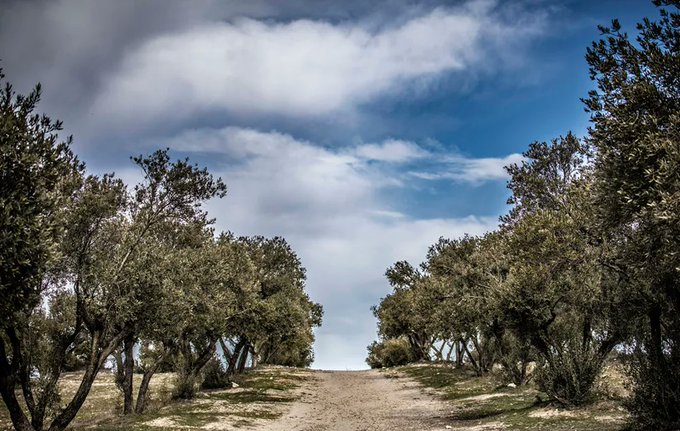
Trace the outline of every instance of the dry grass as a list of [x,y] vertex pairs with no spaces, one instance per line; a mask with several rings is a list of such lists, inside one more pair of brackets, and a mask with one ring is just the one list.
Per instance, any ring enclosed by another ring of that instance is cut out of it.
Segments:
[[[232,430],[272,420],[280,416],[286,404],[299,398],[298,387],[311,376],[308,371],[275,367],[257,369],[237,378],[237,382],[240,386],[234,389],[205,391],[198,394],[196,399],[189,401],[173,401],[170,396],[174,375],[170,373],[157,374],[153,377],[150,387],[150,399],[147,412],[142,415],[134,415],[123,417],[120,413],[122,406],[122,397],[115,385],[112,373],[104,372],[99,374],[85,403],[72,424],[71,429],[80,430],[90,429],[107,430],[151,430],[155,431],[185,429]],[[60,389],[66,401],[74,393],[80,382],[80,373],[65,373],[60,380]],[[0,403],[0,430],[12,429],[6,409]],[[135,375],[135,393],[141,379],[141,375]]]
[[436,391],[441,398],[450,401],[451,408],[448,418],[452,429],[469,430],[541,430],[611,431],[620,430],[624,427],[627,417],[621,405],[622,398],[627,395],[624,385],[623,374],[619,364],[611,364],[606,368],[598,385],[598,401],[591,405],[572,409],[563,409],[545,402],[545,396],[532,386],[513,388],[503,384],[497,375],[476,376],[471,370],[442,365],[420,365],[408,366],[384,371],[392,377],[398,377],[401,373],[414,378],[426,387]]

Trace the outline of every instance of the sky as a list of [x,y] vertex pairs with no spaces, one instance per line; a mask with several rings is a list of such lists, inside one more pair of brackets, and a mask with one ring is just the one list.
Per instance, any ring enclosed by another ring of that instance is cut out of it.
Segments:
[[17,91],[26,93],[39,81],[43,87],[42,112],[64,121],[64,134],[74,135],[73,148],[93,173],[114,172],[132,185],[141,178],[128,157],[168,147],[176,157],[188,157],[224,179],[229,189],[227,197],[206,204],[218,230],[244,235],[284,236],[297,252],[307,270],[307,291],[325,310],[323,326],[316,331],[314,369],[365,369],[366,346],[378,335],[370,307],[391,291],[383,272],[398,259],[421,263],[429,246],[442,236],[450,238],[493,230],[507,207],[505,165],[521,162],[521,154],[531,142],[550,140],[571,131],[583,137],[589,124],[580,100],[593,86],[584,57],[588,45],[599,37],[597,26],[618,17],[628,32],[643,16],[657,16],[653,6],[644,0],[521,0],[517,1],[357,0],[254,0],[246,1],[115,0],[0,0],[0,66]]

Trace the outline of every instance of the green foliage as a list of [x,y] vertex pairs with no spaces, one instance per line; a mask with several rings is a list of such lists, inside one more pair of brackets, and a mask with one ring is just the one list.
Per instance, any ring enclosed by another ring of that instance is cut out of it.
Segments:
[[216,357],[213,357],[206,365],[203,370],[203,380],[201,384],[201,389],[222,389],[231,387],[231,382],[224,366],[220,360]]
[[637,37],[633,40],[622,30],[618,21],[614,20],[609,28],[601,27],[603,38],[593,44],[586,54],[591,77],[598,85],[584,102],[591,114],[592,126],[590,140],[597,151],[596,170],[596,192],[600,223],[604,235],[617,240],[617,253],[611,257],[610,265],[619,269],[630,290],[630,298],[637,303],[637,313],[630,315],[640,322],[636,336],[638,345],[635,372],[636,390],[632,411],[641,428],[672,429],[680,428],[680,411],[677,407],[680,384],[676,370],[680,368],[680,255],[678,248],[680,242],[680,150],[680,83],[677,78],[680,73],[680,18],[678,1],[655,1],[656,6],[670,6],[670,10],[659,9],[659,20],[644,19],[637,27]]
[[[32,113],[39,99],[39,87],[28,96],[16,96],[8,84],[0,94],[0,234],[0,297],[0,391],[17,429],[42,429],[48,420],[50,429],[65,429],[83,405],[97,374],[114,351],[119,359],[118,384],[124,395],[123,413],[133,413],[132,372],[143,373],[135,411],[142,414],[146,403],[149,383],[154,373],[175,363],[178,373],[176,396],[188,399],[194,395],[204,368],[215,353],[217,341],[226,338],[246,339],[245,353],[263,354],[270,362],[306,367],[313,361],[313,327],[321,324],[322,306],[311,301],[304,290],[305,269],[284,238],[235,239],[231,234],[216,235],[202,204],[209,199],[226,195],[226,185],[206,170],[190,163],[188,159],[173,161],[167,149],[132,158],[144,177],[131,191],[114,175],[84,176],[84,168],[70,151],[70,139],[60,143],[57,137],[62,124]],[[60,400],[59,379],[63,370],[82,369],[82,382],[69,400]],[[227,372],[216,370],[212,362],[207,385],[222,384]],[[20,386],[25,406],[18,401],[16,388]],[[133,355],[138,342],[141,347],[139,360]]]
[[172,393],[172,397],[175,399],[182,399],[186,400],[193,399],[197,393],[200,382],[200,377],[193,373],[189,373],[180,368],[180,370],[175,377]]
[[372,307],[373,313],[378,320],[378,334],[385,339],[391,339],[404,338],[408,343],[410,351],[409,357],[413,361],[429,359],[429,352],[433,341],[426,309],[419,308],[428,306],[427,302],[421,300],[427,289],[428,285],[421,272],[414,268],[407,262],[401,261],[386,270],[386,276],[393,288],[393,292],[382,299],[378,307]]
[[655,369],[649,356],[638,351],[632,359],[630,366],[631,375],[635,384],[635,389],[632,397],[627,402],[627,406],[635,418],[635,428],[640,430],[653,429],[678,429],[677,419],[680,415],[680,368],[676,367],[668,368],[663,375]]
[[597,358],[593,358],[586,353],[576,350],[563,352],[555,358],[551,358],[551,362],[545,362],[537,371],[537,379],[538,386],[550,399],[555,400],[566,406],[581,405],[591,402],[594,398],[593,388],[596,380],[602,371],[603,363]]
[[314,357],[312,347],[314,340],[313,328],[321,325],[323,310],[322,306],[310,300],[305,290],[306,271],[297,255],[282,237],[266,238],[257,236],[239,238],[238,242],[253,263],[259,290],[249,299],[251,308],[244,310],[243,314],[233,321],[233,325],[238,328],[233,335],[241,335],[253,353],[254,360],[261,359],[262,363],[289,366],[305,367],[311,365]]
[[368,352],[368,356],[366,360],[367,364],[372,368],[385,368],[405,365],[413,361],[411,354],[411,350],[408,341],[403,338],[393,338],[380,341],[375,341],[367,347]]
[[83,168],[70,149],[71,139],[60,141],[58,135],[62,127],[61,122],[33,113],[40,98],[41,89],[39,85],[27,96],[14,94],[11,84],[4,82],[4,75],[0,69],[0,131],[0,293],[0,324],[3,330],[19,318],[18,313],[25,313],[38,304],[43,287],[42,279],[59,252],[58,244],[64,229],[64,209],[74,189],[78,186]]
[[481,238],[442,239],[433,245],[420,272],[401,262],[387,272],[395,291],[374,308],[381,335],[410,337],[421,329],[436,339],[457,343],[458,363],[462,351],[480,375],[497,361],[513,381],[525,381],[525,364],[534,357],[538,363],[537,382],[552,400],[572,406],[592,401],[594,385],[610,352],[618,345],[633,346],[632,375],[636,390],[629,406],[640,429],[677,429],[680,425],[680,378],[680,251],[680,114],[680,14],[678,1],[655,1],[656,6],[669,6],[672,10],[659,9],[659,20],[644,19],[637,27],[638,35],[633,41],[615,19],[610,28],[600,27],[604,37],[587,50],[590,74],[597,87],[584,102],[594,125],[584,141],[570,133],[551,142],[530,144],[522,162],[508,167],[511,211],[501,219],[500,230]]

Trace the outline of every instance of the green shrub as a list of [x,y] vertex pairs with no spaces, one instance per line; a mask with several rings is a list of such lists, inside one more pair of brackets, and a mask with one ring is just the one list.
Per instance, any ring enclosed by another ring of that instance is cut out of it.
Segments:
[[187,373],[183,371],[181,371],[176,374],[172,396],[175,399],[191,399],[195,397],[197,391],[199,378],[195,374],[191,373]]
[[379,368],[405,365],[413,361],[410,347],[407,341],[402,338],[395,338],[382,341],[374,341],[368,348],[368,356],[366,360],[367,364],[372,368]]
[[231,387],[231,383],[225,368],[219,358],[213,357],[205,366],[203,370],[203,380],[201,384],[201,389],[222,389]]
[[603,364],[598,358],[594,358],[586,353],[575,351],[566,351],[561,355],[552,357],[551,363],[546,363],[537,370],[537,381],[539,388],[553,400],[567,406],[573,406],[582,405],[592,401],[594,397],[593,390],[597,379],[602,369]]
[[630,369],[634,384],[634,390],[633,395],[627,403],[628,408],[632,415],[634,428],[641,430],[680,430],[680,358],[674,358],[670,355],[664,355],[662,367],[656,367],[651,364],[650,356],[638,351],[631,362]]

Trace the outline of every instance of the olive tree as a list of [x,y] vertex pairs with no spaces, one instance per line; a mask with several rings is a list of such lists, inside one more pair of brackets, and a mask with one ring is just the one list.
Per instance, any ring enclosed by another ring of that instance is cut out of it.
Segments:
[[658,21],[645,19],[637,25],[637,36],[633,38],[623,31],[618,21],[614,20],[610,27],[601,27],[604,37],[591,45],[586,57],[596,87],[584,101],[592,122],[589,140],[596,150],[596,191],[599,222],[607,238],[616,238],[620,252],[610,261],[631,285],[631,299],[640,304],[640,328],[636,338],[637,360],[634,369],[636,388],[632,411],[641,429],[677,429],[680,425],[680,312],[680,201],[678,197],[680,190],[680,115],[680,26],[679,1],[657,1],[656,6],[669,6],[670,10],[661,7]]
[[606,248],[592,227],[593,207],[590,190],[592,184],[589,148],[573,135],[569,134],[550,143],[533,143],[524,155],[525,159],[521,164],[508,167],[511,178],[509,184],[515,205],[507,221],[506,255],[510,259],[506,282],[499,285],[502,310],[518,337],[528,339],[539,354],[542,366],[539,381],[543,390],[554,399],[565,404],[581,404],[591,399],[591,390],[608,354],[627,336],[625,293],[616,274],[603,265]]
[[[207,171],[189,163],[188,159],[171,162],[168,150],[159,150],[147,157],[139,156],[132,159],[143,172],[143,181],[135,187],[130,201],[126,228],[120,242],[125,252],[113,260],[117,266],[114,270],[121,274],[116,283],[121,285],[115,292],[116,297],[109,300],[120,306],[120,312],[116,317],[118,326],[126,332],[123,342],[124,359],[123,370],[119,383],[124,396],[123,413],[133,412],[133,396],[132,392],[134,365],[134,347],[142,330],[157,323],[149,319],[158,299],[163,297],[163,273],[154,270],[164,257],[157,253],[161,240],[179,242],[171,236],[185,225],[197,225],[199,230],[192,232],[200,237],[200,229],[211,222],[201,207],[202,203],[214,197],[224,197],[227,188],[220,179],[216,179]],[[171,229],[165,234],[164,229]]]

